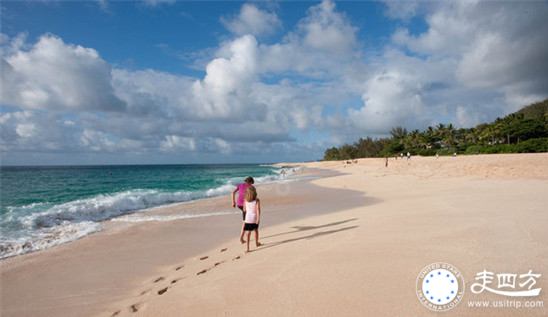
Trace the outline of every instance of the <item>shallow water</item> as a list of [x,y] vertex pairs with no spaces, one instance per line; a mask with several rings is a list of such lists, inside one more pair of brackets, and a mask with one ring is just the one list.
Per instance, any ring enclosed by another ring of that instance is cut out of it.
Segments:
[[[273,182],[281,178],[280,167],[253,164],[255,165],[156,165],[134,166],[3,167],[0,171],[1,186],[0,213],[0,258],[26,253],[77,239],[100,230],[100,222],[117,217],[138,213],[150,208],[199,199],[219,196],[229,194],[246,176],[252,176],[257,184]],[[193,215],[180,215],[181,218]]]

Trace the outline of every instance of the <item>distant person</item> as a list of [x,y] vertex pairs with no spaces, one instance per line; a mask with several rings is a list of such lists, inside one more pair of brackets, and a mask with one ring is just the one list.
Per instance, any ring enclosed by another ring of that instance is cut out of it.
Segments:
[[410,160],[411,159],[411,155],[410,152],[407,152],[407,160]]
[[396,153],[395,155],[395,160],[399,159],[398,158],[398,155]]
[[246,236],[245,240],[246,242],[246,253],[250,251],[249,247],[250,241],[251,231],[255,231],[255,236],[256,248],[262,245],[259,241],[259,229],[261,209],[260,208],[260,201],[257,197],[257,192],[255,186],[249,186],[246,190],[245,196],[244,211],[245,214],[244,229]]
[[457,153],[455,151],[453,154],[453,157],[456,157],[457,155]]
[[437,152],[436,154],[436,159],[440,158],[439,157],[439,154]]
[[242,216],[243,220],[242,225],[240,236],[240,241],[242,244],[246,242],[243,240],[244,234],[245,217],[246,217],[244,209],[244,199],[246,191],[246,189],[250,186],[254,184],[254,180],[252,177],[249,177],[245,178],[244,183],[238,184],[236,188],[232,193],[232,204],[234,209],[236,206],[235,194],[238,192],[238,197],[237,204],[238,208],[242,211]]
[[385,157],[385,167],[388,167],[388,157]]
[[285,171],[283,168],[280,173],[282,177],[285,177],[286,172]]

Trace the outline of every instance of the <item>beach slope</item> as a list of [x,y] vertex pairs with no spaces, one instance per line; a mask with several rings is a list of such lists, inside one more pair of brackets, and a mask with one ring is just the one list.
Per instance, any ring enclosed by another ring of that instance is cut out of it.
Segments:
[[[459,303],[445,314],[453,316],[545,316],[548,311],[548,212],[548,154],[501,155],[445,157],[414,157],[410,160],[391,158],[386,168],[384,159],[363,159],[351,164],[336,162],[305,163],[305,170],[320,169],[330,172],[329,176],[306,182],[296,182],[258,187],[264,215],[261,220],[260,239],[264,245],[246,254],[238,239],[238,214],[134,226],[105,235],[94,235],[67,245],[23,257],[2,263],[2,316],[336,316],[434,316],[439,314],[423,306],[417,295],[417,279],[422,270],[432,263],[448,263],[458,269],[463,276],[464,294]],[[490,288],[503,291],[520,291],[541,288],[540,295],[532,297],[508,297],[485,290],[476,294],[470,288],[484,270],[495,274]],[[48,292],[70,286],[77,279],[85,279],[77,294],[58,300]],[[514,287],[500,288],[496,274],[516,274]],[[534,279],[534,286],[518,278],[530,272],[542,275]],[[476,301],[500,304],[504,307],[470,307]],[[63,266],[67,261],[75,268],[62,274],[53,264]],[[225,204],[224,197],[208,204]],[[37,291],[31,291],[33,284],[41,285]],[[537,307],[523,307],[533,301]]]

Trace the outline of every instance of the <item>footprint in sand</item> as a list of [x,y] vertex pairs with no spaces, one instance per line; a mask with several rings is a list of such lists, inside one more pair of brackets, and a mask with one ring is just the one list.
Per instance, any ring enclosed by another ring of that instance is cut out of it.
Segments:
[[176,283],[180,280],[182,279],[180,278],[178,278],[173,280],[172,279],[171,284],[175,284]]
[[220,252],[224,252],[228,250],[228,248],[224,248],[220,250]]
[[201,257],[200,260],[204,260],[210,258],[207,256],[203,256],[205,257]]
[[138,312],[142,305],[143,304],[137,303],[130,306],[128,310],[132,313]]
[[162,281],[166,278],[162,277],[160,277],[153,282],[156,283],[157,283]]
[[232,261],[237,260],[241,258],[241,256],[237,256],[231,260],[234,260]]
[[179,266],[174,270],[177,271],[183,268],[184,266],[185,265],[181,265]]
[[205,273],[209,270],[207,269],[203,269],[203,270],[197,273],[196,274],[196,275],[200,275]]
[[140,296],[144,295],[150,292],[151,290],[152,289],[147,289],[149,290],[146,290],[142,292],[141,292]]
[[119,315],[121,311],[119,310],[115,312],[110,316],[113,317]]
[[169,287],[166,287],[162,289],[157,292],[158,295],[162,295],[167,292],[168,288]]

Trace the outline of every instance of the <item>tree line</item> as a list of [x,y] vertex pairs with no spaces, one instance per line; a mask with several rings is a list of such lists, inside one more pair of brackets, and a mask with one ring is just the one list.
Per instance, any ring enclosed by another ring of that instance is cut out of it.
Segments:
[[339,147],[333,147],[325,151],[323,160],[345,160],[359,158],[392,156],[396,154],[409,152],[413,155],[429,156],[434,155],[449,155],[454,153],[465,154],[516,153],[548,152],[548,99],[541,102],[534,103],[522,109],[503,118],[498,118],[490,123],[483,123],[471,128],[455,128],[453,124],[439,124],[434,127],[430,126],[424,131],[415,130],[408,132],[406,128],[399,126],[392,128],[390,132],[391,137],[375,139],[369,137],[361,138],[352,144],[345,144]]

